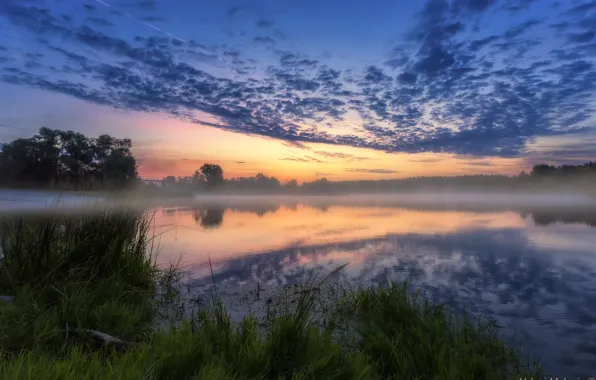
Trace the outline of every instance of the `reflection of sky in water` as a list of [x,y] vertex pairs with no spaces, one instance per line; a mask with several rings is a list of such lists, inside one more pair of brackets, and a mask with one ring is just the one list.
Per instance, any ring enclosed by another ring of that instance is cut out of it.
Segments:
[[[292,208],[284,206],[272,207],[268,210],[263,209],[258,212],[248,210],[228,209],[220,217],[221,209],[213,208],[207,211],[199,209],[169,209],[156,213],[156,224],[170,226],[185,226],[175,230],[174,234],[167,233],[168,246],[167,254],[173,253],[187,252],[186,258],[192,262],[206,261],[208,255],[217,260],[253,252],[264,252],[293,245],[311,245],[370,238],[394,234],[421,233],[427,234],[450,233],[469,228],[522,228],[528,223],[518,214],[513,212],[467,213],[452,211],[418,211],[395,208],[385,209],[378,207],[363,208],[339,206],[330,206],[323,210],[306,206],[299,205]],[[196,228],[206,227],[202,218],[205,214],[210,222],[215,221],[214,214],[221,220],[217,227],[208,225],[203,233],[196,232]]]
[[553,375],[586,376],[588,370],[596,368],[596,317],[589,306],[596,305],[596,231],[593,227],[596,214],[582,209],[575,218],[570,211],[487,211],[419,210],[391,207],[299,206],[228,207],[161,209],[156,214],[156,230],[161,232],[161,261],[173,260],[182,252],[198,285],[211,282],[207,261],[209,255],[214,262],[216,284],[233,288],[254,281],[270,284],[287,284],[305,279],[308,269],[326,269],[345,262],[354,262],[341,273],[344,278],[359,283],[409,279],[414,286],[425,288],[429,295],[456,308],[491,315],[510,333],[515,333],[531,354],[539,356]]

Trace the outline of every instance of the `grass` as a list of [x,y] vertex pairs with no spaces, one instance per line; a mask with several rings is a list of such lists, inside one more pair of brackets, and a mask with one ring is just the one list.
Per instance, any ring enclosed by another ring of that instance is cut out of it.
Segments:
[[13,355],[27,349],[47,347],[54,349],[64,344],[64,330],[67,325],[99,330],[128,339],[137,339],[151,330],[151,322],[154,316],[153,294],[161,273],[155,268],[151,257],[147,255],[150,218],[129,212],[101,214],[90,216],[56,218],[48,215],[34,222],[17,221],[3,225],[1,245],[3,256],[0,262],[0,294],[16,296],[13,303],[3,305],[0,311],[0,351],[3,356]]
[[[151,254],[150,216],[125,212],[61,219],[49,217],[35,223],[19,221],[4,226],[1,245],[3,256],[0,260],[0,295],[15,295],[14,302],[0,302],[0,379],[6,379],[285,379],[497,379],[539,376],[539,368],[532,372],[523,367],[518,352],[507,347],[497,336],[498,327],[489,321],[452,318],[443,306],[430,303],[423,295],[408,293],[406,285],[397,284],[361,289],[343,288],[324,309],[323,324],[317,322],[313,313],[319,301],[332,299],[322,290],[331,277],[318,278],[303,285],[304,291],[281,295],[290,306],[270,316],[265,327],[250,314],[239,325],[232,322],[221,301],[214,293],[211,305],[165,329],[154,329],[159,313],[157,297],[165,287],[171,292],[179,274],[175,268],[157,269]],[[134,348],[119,350],[70,336],[65,331],[69,325],[101,331],[138,344]]]

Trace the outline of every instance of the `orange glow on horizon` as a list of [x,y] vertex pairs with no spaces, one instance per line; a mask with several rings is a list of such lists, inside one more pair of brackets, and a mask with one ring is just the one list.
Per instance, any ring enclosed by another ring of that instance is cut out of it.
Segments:
[[144,178],[159,179],[169,175],[178,176],[189,176],[204,163],[215,163],[223,167],[225,178],[248,177],[261,173],[278,178],[282,182],[294,179],[303,182],[325,177],[331,181],[371,179],[378,179],[471,174],[516,174],[525,168],[522,159],[457,157],[450,154],[422,153],[418,154],[390,153],[369,149],[314,143],[303,143],[304,149],[293,146],[284,141],[258,136],[230,132],[215,128],[192,124],[175,119],[162,119],[156,124],[154,115],[148,120],[139,123],[139,127],[149,132],[152,138],[138,140],[132,151],[138,159],[140,176]]

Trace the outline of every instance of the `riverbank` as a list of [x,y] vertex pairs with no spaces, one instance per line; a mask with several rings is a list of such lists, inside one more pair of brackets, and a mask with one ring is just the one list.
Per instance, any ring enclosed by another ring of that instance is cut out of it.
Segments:
[[[282,289],[274,296],[266,291],[259,295],[267,306],[266,317],[255,315],[235,316],[226,310],[216,291],[190,315],[176,312],[181,307],[178,286],[182,273],[180,268],[155,267],[150,215],[131,211],[56,218],[49,216],[33,224],[12,221],[2,229],[2,258],[0,262],[0,294],[15,297],[0,302],[0,378],[15,379],[107,378],[124,379],[213,379],[296,378],[372,379],[379,378],[496,379],[541,375],[527,369],[519,353],[497,338],[497,326],[490,322],[455,318],[444,307],[431,303],[420,294],[411,295],[403,284],[356,289],[341,285],[330,287],[334,272],[316,276],[306,283]],[[104,333],[117,340],[96,333]]]

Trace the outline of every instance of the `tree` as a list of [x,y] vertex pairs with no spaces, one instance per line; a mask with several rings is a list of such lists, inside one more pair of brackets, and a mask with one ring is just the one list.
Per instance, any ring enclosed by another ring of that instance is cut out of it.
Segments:
[[107,135],[103,135],[96,139],[89,138],[82,134],[72,131],[64,131],[41,127],[38,134],[30,138],[23,138],[15,140],[3,146],[0,158],[0,180],[2,184],[11,186],[60,187],[72,187],[76,188],[97,186],[108,187],[123,187],[131,184],[138,178],[136,161],[131,152],[132,143],[130,139],[117,139]]
[[207,163],[201,166],[200,171],[205,177],[206,183],[209,188],[214,188],[223,185],[224,181],[224,174],[222,169],[219,165],[215,164],[209,164]]
[[61,172],[61,177],[70,183],[74,183],[76,187],[82,186],[92,186],[93,178],[96,171],[94,165],[94,151],[93,140],[88,138],[82,134],[71,131],[59,132],[61,141],[61,149],[64,154],[61,158],[62,159]]
[[293,179],[288,181],[284,184],[284,187],[287,189],[297,189],[298,187],[298,183],[296,179]]
[[131,183],[138,178],[136,159],[128,152],[118,149],[112,151],[104,162],[101,168],[101,172],[103,175],[103,181],[111,187],[124,187]]
[[177,180],[175,176],[168,176],[162,179],[162,186],[168,188],[172,188],[176,186],[177,184]]
[[557,169],[553,166],[548,165],[546,164],[536,164],[538,165],[534,165],[531,174],[537,176],[543,176],[554,173]]
[[262,173],[258,173],[255,178],[256,185],[257,189],[262,190],[275,190],[280,188],[281,187],[281,183],[280,182],[277,178],[273,177],[268,177],[266,176]]

